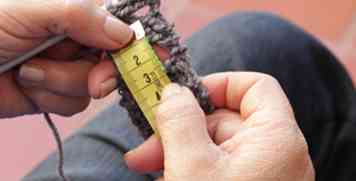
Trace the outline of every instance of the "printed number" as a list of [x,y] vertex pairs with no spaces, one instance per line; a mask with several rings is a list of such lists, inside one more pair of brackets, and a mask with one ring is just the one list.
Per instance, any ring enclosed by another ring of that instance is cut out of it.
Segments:
[[137,66],[141,65],[141,63],[138,56],[136,54],[135,56],[134,54],[133,59],[135,62]]
[[156,91],[156,97],[159,102],[161,100],[161,96],[159,92]]
[[143,76],[144,79],[146,83],[151,83],[152,81],[148,73],[144,73]]

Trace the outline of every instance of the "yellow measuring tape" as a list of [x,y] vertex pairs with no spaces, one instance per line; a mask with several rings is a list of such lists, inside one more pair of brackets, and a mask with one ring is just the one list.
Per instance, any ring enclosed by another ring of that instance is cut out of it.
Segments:
[[135,31],[136,39],[133,43],[126,48],[118,52],[111,54],[117,67],[134,98],[151,126],[156,134],[158,133],[155,123],[155,111],[160,102],[163,89],[165,86],[171,83],[163,65],[145,36],[144,30],[140,22],[137,22],[130,26]]

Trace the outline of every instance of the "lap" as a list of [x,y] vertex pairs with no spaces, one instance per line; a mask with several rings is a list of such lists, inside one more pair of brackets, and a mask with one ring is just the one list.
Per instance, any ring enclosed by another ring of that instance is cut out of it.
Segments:
[[240,12],[225,17],[206,28],[194,34],[188,42],[191,52],[195,69],[202,75],[218,72],[229,71],[253,71],[266,73],[275,77],[280,83],[287,95],[293,107],[299,125],[307,140],[312,158],[317,169],[325,158],[325,147],[336,141],[339,130],[349,119],[347,114],[352,102],[354,91],[352,82],[345,69],[331,52],[315,38],[295,25],[274,15],[263,13]]

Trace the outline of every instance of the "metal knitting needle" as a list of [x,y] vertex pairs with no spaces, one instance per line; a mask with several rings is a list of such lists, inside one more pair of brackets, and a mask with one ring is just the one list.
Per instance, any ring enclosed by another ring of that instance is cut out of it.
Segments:
[[[37,47],[22,55],[21,55],[13,60],[7,61],[9,62],[2,65],[0,65],[0,75],[25,62],[31,58],[35,56],[45,50],[52,46],[60,42],[69,37],[66,35],[58,35],[47,40],[43,43]],[[106,9],[105,3],[101,8]]]
[[38,54],[52,46],[62,41],[68,37],[65,35],[60,35],[49,39],[37,47],[22,55],[18,57],[13,60],[11,60],[3,65],[0,66],[0,75],[6,72],[20,64],[21,64]]

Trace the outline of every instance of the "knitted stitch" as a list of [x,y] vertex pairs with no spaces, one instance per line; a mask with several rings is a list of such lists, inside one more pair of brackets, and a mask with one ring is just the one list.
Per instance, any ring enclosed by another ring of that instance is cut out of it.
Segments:
[[[162,15],[159,10],[160,6],[160,0],[108,0],[106,3],[106,9],[119,19],[130,25],[139,19],[144,27],[147,37],[151,44],[156,44],[169,51],[170,59],[164,62],[167,73],[171,81],[187,87],[193,92],[204,112],[208,114],[213,112],[214,108],[212,104],[209,101],[207,89],[203,85],[199,77],[190,64],[191,58],[188,54],[187,47],[180,44],[180,36],[175,32],[174,25],[169,23]],[[118,80],[118,89],[121,96],[120,105],[126,108],[132,120],[133,124],[137,126],[145,138],[149,137],[153,132],[153,131],[145,117],[133,97],[123,79],[119,75]],[[148,12],[143,15],[139,15],[138,12],[145,7],[148,7]]]

